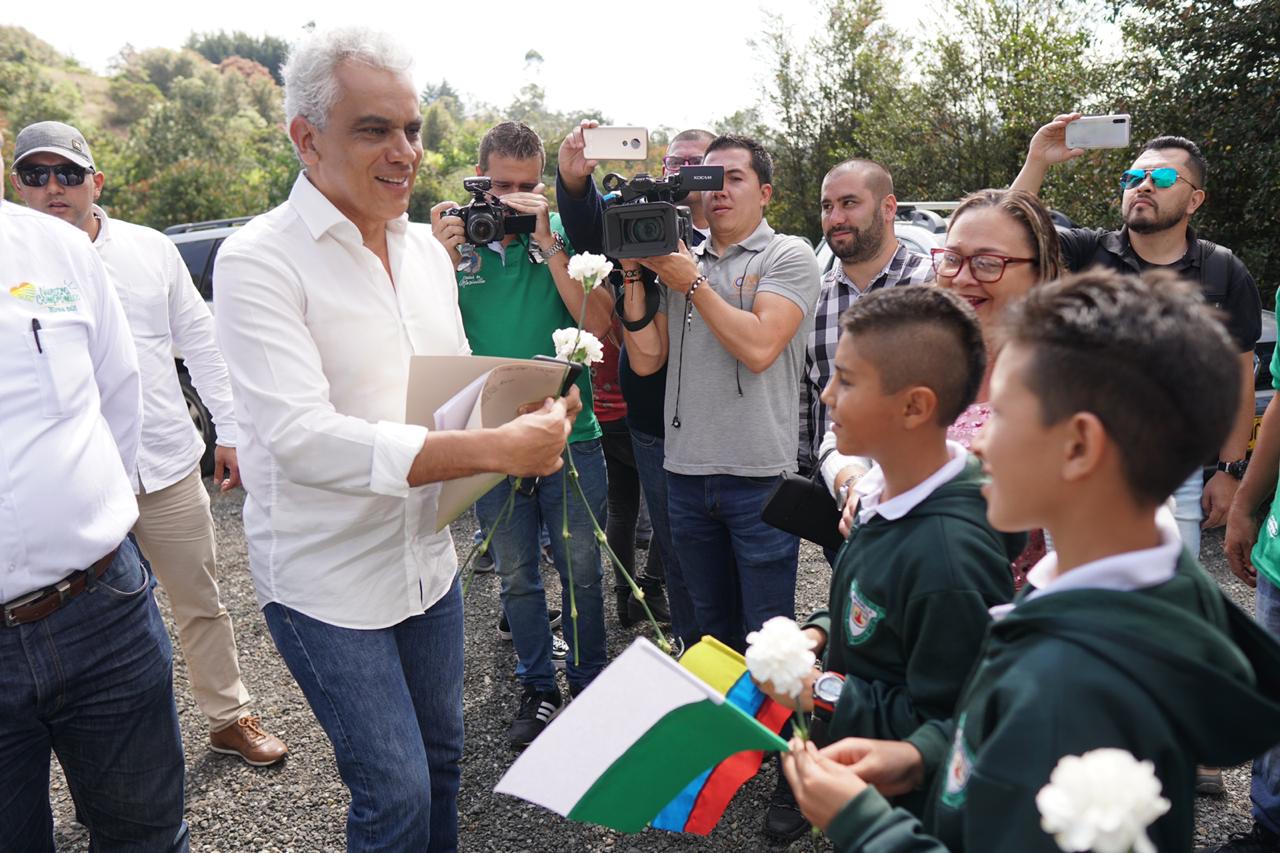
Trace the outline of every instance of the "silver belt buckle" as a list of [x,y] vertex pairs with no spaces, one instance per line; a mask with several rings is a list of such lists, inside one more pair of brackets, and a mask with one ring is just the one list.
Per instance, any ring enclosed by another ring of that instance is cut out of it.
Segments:
[[14,627],[19,624],[14,618],[13,612],[18,609],[33,603],[43,597],[46,593],[48,589],[41,589],[27,594],[9,603],[4,606],[4,617],[6,627]]

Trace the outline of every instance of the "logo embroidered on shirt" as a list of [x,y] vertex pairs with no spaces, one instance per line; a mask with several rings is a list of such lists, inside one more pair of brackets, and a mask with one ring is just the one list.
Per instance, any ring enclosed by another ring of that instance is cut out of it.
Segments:
[[36,286],[29,282],[23,282],[10,288],[8,292],[12,297],[26,301],[31,302],[35,301],[36,295]]
[[1269,515],[1267,521],[1267,530],[1270,536],[1273,538],[1280,536],[1280,523],[1278,523],[1274,515]]
[[463,288],[474,285],[484,284],[486,281],[484,277],[478,274],[470,273],[458,276],[458,287]]
[[865,597],[860,591],[856,580],[851,581],[847,605],[846,624],[848,635],[848,642],[854,646],[869,640],[874,633],[879,622],[885,613],[884,609]]
[[959,808],[965,803],[967,788],[973,769],[973,756],[964,738],[964,730],[966,715],[962,714],[957,723],[956,733],[947,767],[943,791],[940,798],[943,804],[951,808]]
[[79,292],[71,282],[65,282],[61,285],[42,286],[29,282],[22,282],[8,289],[9,296],[41,306],[49,313],[65,313],[78,311]]

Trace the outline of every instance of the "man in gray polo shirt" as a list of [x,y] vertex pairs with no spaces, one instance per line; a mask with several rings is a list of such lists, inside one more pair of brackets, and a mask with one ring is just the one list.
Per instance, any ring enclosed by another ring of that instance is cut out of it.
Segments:
[[[633,368],[642,376],[667,364],[665,415],[667,421],[665,469],[670,473],[668,496],[673,544],[680,554],[699,630],[741,650],[747,634],[775,615],[793,617],[799,539],[761,521],[763,503],[784,471],[794,471],[800,376],[804,361],[805,337],[818,295],[820,275],[812,250],[799,238],[775,233],[763,216],[771,195],[772,158],[757,141],[742,137],[720,136],[708,146],[703,164],[725,167],[724,189],[702,193],[712,237],[693,250],[641,261],[663,282],[665,305],[650,324],[625,334]],[[623,261],[626,320],[635,322],[644,316],[644,295],[635,262]]]

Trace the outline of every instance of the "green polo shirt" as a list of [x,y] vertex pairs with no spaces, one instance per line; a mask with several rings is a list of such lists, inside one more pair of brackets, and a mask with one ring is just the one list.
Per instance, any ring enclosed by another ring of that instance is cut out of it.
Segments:
[[[1270,509],[1259,530],[1257,541],[1251,556],[1254,568],[1274,585],[1280,586],[1280,491],[1278,491]],[[1272,386],[1280,392],[1280,346],[1273,353],[1271,364]]]
[[[514,358],[528,358],[536,354],[555,355],[552,334],[556,329],[576,327],[573,316],[563,303],[549,268],[530,259],[528,253],[530,235],[519,235],[500,253],[489,247],[476,247],[482,263],[477,273],[457,273],[459,306],[470,347],[474,355]],[[594,413],[589,373],[584,371],[577,383],[584,404],[569,439],[570,443],[599,438],[602,432]],[[551,228],[565,238],[558,214],[551,214]],[[573,254],[566,237],[566,251]]]

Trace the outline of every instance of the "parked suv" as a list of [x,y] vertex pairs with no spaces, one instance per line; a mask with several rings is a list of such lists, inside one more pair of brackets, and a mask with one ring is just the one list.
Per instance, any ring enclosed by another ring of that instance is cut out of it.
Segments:
[[[164,231],[176,245],[190,273],[196,287],[212,311],[212,277],[216,254],[223,241],[240,226],[249,221],[252,217],[237,218],[173,225]],[[206,449],[201,461],[202,475],[212,475],[214,462],[215,431],[212,417],[196,392],[181,355],[175,348],[174,355],[181,389],[193,422],[204,440]]]

